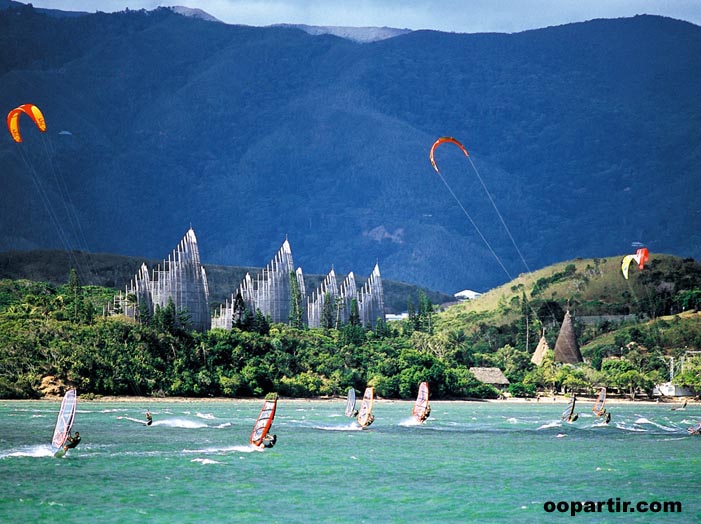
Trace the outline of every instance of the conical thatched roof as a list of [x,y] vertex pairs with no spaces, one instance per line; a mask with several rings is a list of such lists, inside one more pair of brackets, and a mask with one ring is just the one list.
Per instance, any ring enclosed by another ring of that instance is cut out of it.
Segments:
[[555,362],[559,362],[573,364],[584,362],[576,340],[573,323],[568,309],[563,320],[560,331],[557,338],[554,350],[554,358]]
[[546,352],[550,349],[548,344],[544,335],[543,335],[540,340],[536,348],[534,353],[531,358],[531,362],[537,366],[541,365],[545,356]]

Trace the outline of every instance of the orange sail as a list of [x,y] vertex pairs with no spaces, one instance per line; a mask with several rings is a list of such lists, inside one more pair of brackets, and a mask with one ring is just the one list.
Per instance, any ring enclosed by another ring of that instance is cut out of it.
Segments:
[[606,397],[606,388],[601,387],[599,395],[592,409],[593,413],[598,417],[600,417],[606,413],[605,407]]
[[274,395],[274,397],[270,399],[266,399],[254,427],[250,439],[250,443],[256,446],[260,446],[268,433],[272,425],[275,414],[277,401],[277,395]]
[[440,145],[444,143],[452,143],[461,149],[465,156],[469,157],[468,151],[465,148],[459,141],[452,137],[443,136],[437,139],[432,146],[429,153],[430,160],[433,167],[438,174],[439,170],[435,161],[434,154],[435,149]]

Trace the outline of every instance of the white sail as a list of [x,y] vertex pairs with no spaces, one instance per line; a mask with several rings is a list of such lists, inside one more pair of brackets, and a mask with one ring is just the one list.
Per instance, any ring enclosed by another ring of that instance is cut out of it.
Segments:
[[345,412],[345,416],[350,417],[354,417],[356,414],[355,403],[356,405],[356,397],[354,387],[350,387],[348,391],[347,398],[347,402]]
[[419,422],[423,423],[428,417],[430,413],[429,398],[429,390],[427,382],[420,382],[417,398],[412,413],[413,417]]
[[53,435],[52,444],[54,451],[59,450],[64,446],[69,435],[74,422],[77,403],[77,395],[75,389],[70,389],[64,396],[61,406]]
[[565,420],[568,422],[575,420],[574,412],[576,401],[575,395],[572,395],[570,399],[569,403],[567,407],[563,412],[561,416],[561,420]]
[[372,414],[372,410],[374,401],[374,387],[367,387],[364,394],[361,404],[361,407],[358,415],[357,420],[361,427],[366,427],[370,425],[375,420]]

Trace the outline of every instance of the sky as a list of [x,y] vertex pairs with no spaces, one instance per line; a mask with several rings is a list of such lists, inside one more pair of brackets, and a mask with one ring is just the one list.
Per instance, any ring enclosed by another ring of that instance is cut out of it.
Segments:
[[638,14],[655,14],[688,21],[701,26],[701,0],[182,0],[80,0],[79,0],[30,0],[33,6],[73,11],[95,12],[98,5],[102,12],[122,11],[126,8],[151,10],[161,5],[182,5],[203,10],[225,23],[261,26],[283,23],[328,26],[377,27],[390,27],[404,29],[431,29],[458,33],[501,32],[511,33],[531,29],[601,18],[629,17]]

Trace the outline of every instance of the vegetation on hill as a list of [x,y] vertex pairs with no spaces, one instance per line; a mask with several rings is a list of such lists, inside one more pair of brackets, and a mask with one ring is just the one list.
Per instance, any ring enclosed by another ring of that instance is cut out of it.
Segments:
[[[96,286],[81,286],[74,271],[69,283],[59,286],[24,280],[0,280],[0,398],[33,398],[41,395],[42,385],[47,377],[64,384],[74,385],[84,394],[103,395],[232,396],[259,396],[272,390],[284,395],[301,397],[344,394],[349,386],[360,390],[371,383],[379,396],[409,398],[415,394],[420,381],[429,380],[435,398],[458,397],[495,397],[494,389],[477,381],[464,366],[415,349],[411,335],[381,323],[374,333],[352,323],[337,329],[298,329],[282,324],[272,324],[258,312],[232,331],[215,330],[202,334],[188,330],[188,314],[176,312],[171,303],[140,324],[121,316],[101,317],[102,306],[112,297],[113,290]],[[429,300],[420,292],[420,303],[427,304]]]
[[[650,391],[653,384],[667,381],[669,357],[682,358],[688,351],[701,349],[701,319],[696,312],[701,306],[701,264],[693,260],[664,255],[653,254],[643,270],[631,269],[628,281],[621,276],[620,258],[580,259],[561,263],[524,275],[473,300],[449,308],[436,318],[435,333],[462,351],[466,365],[498,365],[513,383],[529,386],[525,390],[564,388],[584,392],[598,386],[607,386],[622,391]],[[551,353],[545,363],[537,369],[529,361],[541,336],[545,337],[550,348],[554,348],[562,320],[567,309],[574,315],[577,338],[587,365],[575,367],[554,365]],[[701,375],[693,372],[699,358],[687,355],[686,372],[676,377],[677,384],[701,387]]]
[[[408,300],[409,318],[402,322],[381,323],[371,332],[353,322],[340,328],[297,329],[285,324],[272,324],[259,313],[247,315],[241,324],[230,331],[216,329],[204,334],[189,331],[187,312],[176,313],[171,303],[140,323],[119,316],[103,318],[101,309],[115,291],[105,287],[81,285],[74,271],[67,284],[57,285],[25,280],[0,280],[0,395],[3,399],[40,397],[46,377],[78,387],[82,394],[105,395],[226,396],[258,396],[273,391],[285,396],[307,397],[344,394],[349,386],[361,390],[370,383],[381,397],[412,399],[421,380],[429,381],[432,398],[495,398],[499,393],[494,387],[478,382],[468,368],[499,366],[510,380],[509,393],[523,397],[551,391],[591,393],[601,385],[621,394],[650,393],[653,385],[667,380],[669,357],[686,357],[684,370],[676,370],[675,383],[701,389],[701,359],[688,352],[701,349],[701,263],[655,254],[643,271],[634,270],[627,281],[621,277],[619,259],[578,259],[533,272],[474,300],[438,310],[421,290],[416,301]],[[576,334],[586,363],[574,366],[554,363],[552,350],[538,368],[529,361],[543,330],[551,349],[567,307],[574,313]]]
[[[30,101],[40,105],[49,127],[42,136],[33,126],[23,124],[24,143],[19,147],[7,136],[0,143],[0,206],[3,210],[2,250],[52,248],[142,254],[152,259],[168,252],[190,222],[202,240],[202,259],[219,264],[256,265],[269,258],[288,234],[298,264],[308,273],[323,274],[334,264],[337,271],[369,272],[379,258],[384,276],[451,293],[467,288],[482,292],[506,281],[503,271],[431,168],[427,152],[437,136],[449,134],[462,141],[531,268],[580,255],[606,256],[637,240],[655,250],[701,257],[696,195],[700,194],[701,125],[701,27],[656,15],[593,21],[510,34],[462,34],[420,30],[365,45],[329,35],[314,36],[292,27],[250,27],[197,20],[163,9],[53,18],[27,5],[0,9],[0,92],[5,110]],[[511,275],[523,266],[489,199],[458,149],[437,151],[441,172]]]

